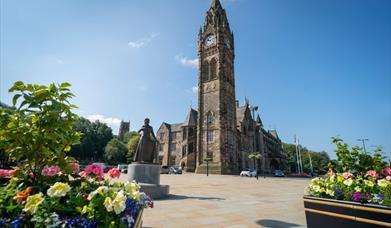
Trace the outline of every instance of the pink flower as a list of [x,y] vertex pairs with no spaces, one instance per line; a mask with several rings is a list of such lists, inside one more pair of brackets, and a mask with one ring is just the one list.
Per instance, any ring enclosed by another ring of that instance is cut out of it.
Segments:
[[17,170],[8,170],[0,169],[0,177],[9,177],[14,175],[16,171]]
[[111,178],[119,178],[121,174],[121,173],[117,168],[113,168],[108,171],[108,176]]
[[43,170],[42,171],[42,175],[47,176],[54,176],[60,174],[60,170],[61,171],[59,167],[57,166],[45,166]]
[[381,173],[383,176],[391,176],[391,168],[386,168],[382,170]]
[[69,165],[73,168],[73,172],[71,173],[76,174],[80,171],[80,167],[78,163],[69,163]]
[[353,174],[349,172],[345,172],[341,175],[346,179],[353,177]]
[[391,181],[391,176],[387,176],[386,179],[386,180]]
[[373,170],[369,170],[368,172],[367,170],[366,176],[369,176],[374,178],[378,178],[380,176],[376,173],[377,172]]
[[87,167],[86,165],[85,172],[89,175],[91,175],[92,174],[99,178],[102,177],[103,177],[104,173],[102,169],[99,165],[88,165]]
[[327,175],[331,177],[331,176],[335,176],[335,172],[331,169],[330,169],[327,174]]
[[88,174],[84,171],[80,172],[79,175],[83,178],[87,178],[88,176]]

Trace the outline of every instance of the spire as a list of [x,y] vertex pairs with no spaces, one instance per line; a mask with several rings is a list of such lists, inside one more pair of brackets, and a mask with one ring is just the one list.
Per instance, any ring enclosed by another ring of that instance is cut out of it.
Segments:
[[218,9],[218,8],[222,8],[222,7],[219,0],[212,0],[211,8]]

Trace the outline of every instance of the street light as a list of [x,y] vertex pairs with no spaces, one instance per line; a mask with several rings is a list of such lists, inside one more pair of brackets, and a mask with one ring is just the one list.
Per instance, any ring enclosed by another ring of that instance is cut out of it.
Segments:
[[209,162],[212,161],[212,158],[208,157],[203,160],[206,162],[207,168],[207,173],[206,173],[208,177],[209,171]]
[[357,139],[357,141],[361,141],[363,145],[364,152],[366,153],[365,141],[370,141],[367,139]]
[[[249,106],[250,110],[252,111],[253,123],[254,140],[253,147],[254,149],[252,150],[256,152],[257,151],[256,146],[256,124],[255,115],[255,111],[258,111],[258,106]],[[256,168],[254,163],[254,169]],[[258,171],[257,169],[256,171]]]

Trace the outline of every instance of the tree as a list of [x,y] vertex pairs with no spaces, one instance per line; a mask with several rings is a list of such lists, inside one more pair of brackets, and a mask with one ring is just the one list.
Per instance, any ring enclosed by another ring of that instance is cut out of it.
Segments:
[[82,132],[81,144],[74,147],[71,151],[71,155],[78,159],[82,161],[102,161],[104,158],[104,149],[107,144],[113,137],[112,131],[110,127],[103,123],[97,121],[95,122],[91,122],[87,119],[81,117],[76,120],[74,127],[75,130]]
[[[305,147],[300,146],[301,155],[303,166],[303,171],[307,173],[311,173],[311,169],[309,155],[311,156],[311,159],[314,173],[322,174],[327,172],[330,161],[329,155],[324,151],[320,152],[313,151],[308,149]],[[295,172],[299,172],[297,170],[296,144],[288,144],[284,143],[283,145],[283,149],[285,153],[287,156],[288,161],[288,165],[291,171]]]
[[129,131],[131,132],[127,132],[124,134],[123,141],[123,142],[127,144],[131,138],[133,138],[135,136],[140,135],[135,131]]
[[121,163],[123,163],[126,159],[127,149],[126,144],[123,143],[123,142],[116,138],[114,138],[108,142],[105,148],[105,150],[104,157],[106,162],[111,165],[115,165]]
[[133,161],[134,155],[136,151],[139,141],[141,137],[138,133],[134,134],[133,135],[129,140],[127,145],[128,147],[127,159],[128,163],[132,163]]
[[42,169],[45,165],[58,165],[64,170],[71,169],[67,164],[73,159],[65,154],[70,151],[72,145],[80,143],[80,133],[72,129],[77,115],[72,113],[72,109],[78,107],[70,103],[69,99],[75,96],[69,91],[70,83],[64,83],[57,85],[53,83],[48,86],[34,84],[26,84],[18,80],[8,92],[15,92],[13,99],[13,105],[15,108],[7,109],[3,107],[0,108],[0,150],[4,150],[11,160],[21,163],[20,168],[33,173],[34,175],[40,173]]
[[256,171],[256,176],[258,180],[258,171],[256,166],[256,162],[262,158],[262,155],[258,152],[252,152],[254,153],[250,153],[248,156],[249,159],[253,160],[254,168]]

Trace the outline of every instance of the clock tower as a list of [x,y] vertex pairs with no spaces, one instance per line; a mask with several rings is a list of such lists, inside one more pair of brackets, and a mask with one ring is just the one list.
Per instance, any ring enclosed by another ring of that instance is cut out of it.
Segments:
[[198,76],[198,110],[197,153],[197,173],[206,173],[206,160],[208,160],[209,172],[217,174],[229,174],[238,172],[238,161],[236,133],[236,109],[234,67],[234,36],[229,25],[225,10],[223,9],[219,0],[212,0],[211,8],[207,11],[204,24],[200,29],[199,33],[198,46],[199,71]]

